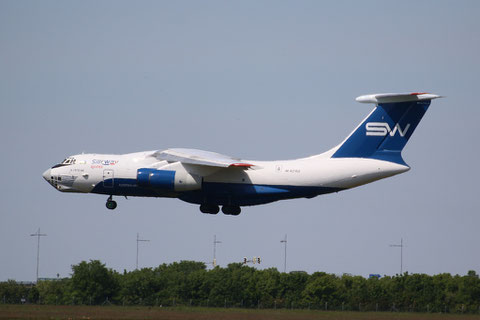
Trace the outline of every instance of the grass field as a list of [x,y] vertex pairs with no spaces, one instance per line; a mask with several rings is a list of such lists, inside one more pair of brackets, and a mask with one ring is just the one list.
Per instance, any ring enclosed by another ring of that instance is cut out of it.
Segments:
[[298,320],[321,319],[335,320],[366,319],[378,320],[383,319],[415,320],[426,319],[480,319],[480,315],[429,314],[421,313],[398,313],[376,312],[349,312],[302,310],[273,310],[202,308],[198,307],[192,308],[184,307],[170,308],[148,307],[93,306],[62,306],[40,305],[0,305],[0,319],[171,319],[175,320],[186,319],[230,319],[234,320],[241,319],[253,320],[286,319]]

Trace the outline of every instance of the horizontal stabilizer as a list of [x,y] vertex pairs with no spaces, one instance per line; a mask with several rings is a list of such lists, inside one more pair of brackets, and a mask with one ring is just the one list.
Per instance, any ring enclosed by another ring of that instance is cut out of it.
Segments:
[[427,100],[433,100],[431,99],[441,98],[441,96],[433,94],[427,93],[385,93],[381,94],[375,94],[363,95],[356,98],[356,102],[367,103],[374,103],[378,104],[383,103],[390,103],[407,102]]

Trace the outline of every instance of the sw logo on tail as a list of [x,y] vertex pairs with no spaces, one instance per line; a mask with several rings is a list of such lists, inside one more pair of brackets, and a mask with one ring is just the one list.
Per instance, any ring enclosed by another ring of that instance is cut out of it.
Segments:
[[301,159],[280,161],[265,161],[243,160],[207,151],[180,148],[140,152],[120,155],[106,154],[81,154],[69,157],[43,173],[43,178],[59,191],[66,192],[92,193],[108,195],[106,207],[114,210],[117,205],[112,196],[169,197],[200,205],[200,212],[217,215],[221,206],[223,214],[238,215],[242,207],[269,203],[280,200],[298,198],[310,198],[323,194],[345,190],[408,171],[409,167],[402,158],[401,152],[433,100],[440,96],[426,93],[407,94],[379,94],[360,96],[356,100],[360,102],[377,104],[375,108],[365,120],[339,145],[321,154]]
[[369,122],[367,123],[366,124],[366,131],[367,129],[366,135],[369,136],[385,136],[388,134],[393,137],[396,133],[398,129],[398,131],[400,136],[403,138],[410,127],[410,124],[407,124],[403,131],[402,130],[399,123],[395,124],[394,128],[395,129],[391,130],[389,124],[385,122]]

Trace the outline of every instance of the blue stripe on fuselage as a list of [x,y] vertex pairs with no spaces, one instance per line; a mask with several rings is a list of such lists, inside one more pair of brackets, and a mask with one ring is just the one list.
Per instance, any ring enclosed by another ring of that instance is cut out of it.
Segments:
[[109,195],[151,197],[176,197],[187,202],[197,204],[234,205],[243,206],[263,204],[285,199],[302,198],[311,198],[323,194],[341,191],[342,188],[303,186],[273,185],[261,185],[233,183],[203,182],[202,190],[179,192],[166,191],[147,187],[141,187],[137,185],[136,179],[122,179],[114,178],[113,187],[105,187],[103,182],[98,183],[91,192],[96,193]]
[[108,195],[127,196],[152,197],[175,197],[178,195],[174,192],[170,191],[159,190],[148,187],[144,187],[138,186],[136,179],[114,178],[113,181],[113,187],[108,187],[108,185],[112,186],[112,179],[107,179],[99,183],[95,186],[91,192],[92,193],[104,194]]
[[224,183],[204,182],[202,190],[182,193],[179,198],[184,201],[197,204],[234,205],[243,206],[264,204],[280,200],[298,198],[311,198],[321,194],[336,192],[343,189],[337,188],[302,186],[274,185],[233,184],[231,183]]

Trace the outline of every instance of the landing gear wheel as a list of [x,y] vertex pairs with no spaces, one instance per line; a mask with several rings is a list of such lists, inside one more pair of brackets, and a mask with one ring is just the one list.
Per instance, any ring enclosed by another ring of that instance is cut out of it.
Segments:
[[116,201],[112,200],[112,196],[111,196],[107,199],[106,206],[107,208],[111,210],[114,210],[117,206],[117,205]]
[[216,205],[211,205],[203,204],[200,206],[200,210],[202,213],[209,214],[217,214],[220,210],[218,206]]
[[232,215],[236,216],[240,214],[241,212],[241,208],[238,206],[223,206],[222,208],[222,212],[227,215]]
[[114,200],[110,201],[107,201],[106,203],[106,207],[111,210],[115,209],[117,206],[117,205],[116,201],[112,201]]

